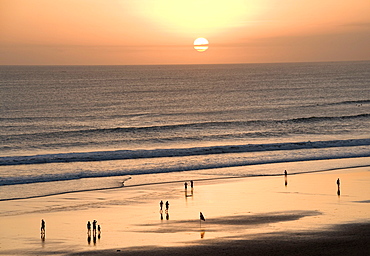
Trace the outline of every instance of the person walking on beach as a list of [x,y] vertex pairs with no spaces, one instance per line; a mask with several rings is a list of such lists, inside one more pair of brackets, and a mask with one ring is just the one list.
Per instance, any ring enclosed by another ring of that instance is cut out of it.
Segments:
[[170,209],[169,208],[169,202],[167,200],[165,204],[166,206],[166,210]]
[[188,186],[187,182],[184,183],[185,189],[186,190],[187,190],[187,186]]
[[163,206],[163,201],[161,200],[159,204],[160,205],[160,209],[162,212]]
[[193,188],[193,181],[191,179],[190,184],[192,190]]
[[41,234],[45,234],[45,222],[42,218],[41,223]]

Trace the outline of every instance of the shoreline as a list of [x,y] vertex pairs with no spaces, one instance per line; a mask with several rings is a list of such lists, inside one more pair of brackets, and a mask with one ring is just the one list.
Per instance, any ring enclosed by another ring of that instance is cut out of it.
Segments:
[[[195,181],[193,191],[189,188],[185,191],[183,182],[173,182],[143,186],[129,186],[110,190],[81,192],[62,194],[45,197],[1,202],[0,225],[7,231],[0,234],[0,255],[32,255],[36,254],[75,255],[144,255],[149,253],[153,255],[214,255],[215,251],[222,255],[237,255],[246,250],[251,255],[282,255],[285,250],[287,255],[298,255],[298,247],[305,251],[319,243],[322,248],[328,247],[333,252],[344,251],[353,250],[361,255],[361,250],[368,250],[368,246],[361,246],[361,243],[368,244],[368,235],[370,204],[369,196],[370,192],[370,166],[362,167],[339,168],[343,162],[335,161],[339,170],[331,171],[311,172],[298,175],[289,174],[285,180],[284,175],[272,176],[239,177],[231,179],[220,178]],[[89,242],[86,233],[86,222],[95,218],[102,227],[101,238]],[[170,201],[168,220],[165,211],[159,212],[159,200]],[[310,163],[312,169],[324,169],[332,163],[318,161]],[[40,237],[39,231],[41,218],[46,220],[46,237],[44,241]],[[341,178],[341,195],[337,195],[336,179]],[[254,168],[282,168],[278,163]],[[294,169],[300,167],[295,163],[290,163],[288,173]],[[200,223],[199,212],[203,212],[207,221]],[[337,244],[336,239],[341,239],[344,244]],[[303,255],[315,255],[308,251]],[[182,177],[189,172],[175,177]]]

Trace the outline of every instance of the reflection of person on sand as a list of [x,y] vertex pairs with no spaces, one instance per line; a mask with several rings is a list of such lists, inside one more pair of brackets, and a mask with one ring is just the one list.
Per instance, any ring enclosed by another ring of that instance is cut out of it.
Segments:
[[203,239],[205,234],[205,231],[201,231],[200,233],[201,239]]

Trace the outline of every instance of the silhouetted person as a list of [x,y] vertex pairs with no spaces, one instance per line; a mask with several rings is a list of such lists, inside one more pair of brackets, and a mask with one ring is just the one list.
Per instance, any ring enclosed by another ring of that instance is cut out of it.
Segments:
[[340,179],[338,178],[336,182],[337,184],[337,195],[340,196]]
[[97,226],[98,234],[101,234],[101,226],[99,225]]
[[285,182],[285,186],[289,185],[288,184],[287,176],[287,172],[285,169],[284,174]]
[[87,226],[88,234],[92,233],[91,232],[91,225],[90,221],[87,222]]
[[185,189],[186,190],[187,190],[187,186],[188,186],[187,182],[184,183]]
[[45,234],[45,222],[42,218],[41,223],[41,234]]
[[170,209],[169,208],[169,203],[170,202],[166,201],[165,206],[166,206],[166,210]]
[[193,181],[190,181],[190,184],[192,190],[193,188]]
[[164,209],[163,208],[163,201],[161,200],[159,204],[160,206],[160,210]]
[[93,222],[93,236],[97,235],[96,234],[96,226],[97,222],[95,219]]
[[201,211],[200,213],[200,220],[206,221],[205,220],[205,218],[203,214],[202,213]]

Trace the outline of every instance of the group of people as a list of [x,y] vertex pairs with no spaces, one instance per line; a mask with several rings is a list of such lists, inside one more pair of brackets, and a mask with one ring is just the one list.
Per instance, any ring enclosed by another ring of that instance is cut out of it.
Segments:
[[92,226],[93,237],[94,236],[96,236],[96,234],[100,235],[101,233],[101,226],[99,225],[97,225],[97,221],[95,220],[94,220],[91,225],[91,222],[89,220],[87,223],[88,236],[89,234],[91,237],[91,227]]

